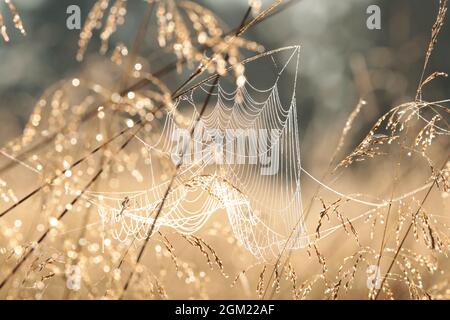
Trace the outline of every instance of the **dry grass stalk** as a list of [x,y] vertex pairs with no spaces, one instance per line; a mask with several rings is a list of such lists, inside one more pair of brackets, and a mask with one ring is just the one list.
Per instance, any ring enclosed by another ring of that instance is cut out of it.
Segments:
[[431,37],[429,45],[425,56],[425,60],[423,69],[418,88],[416,95],[416,100],[422,100],[422,89],[424,85],[435,78],[436,78],[436,75],[441,75],[441,73],[434,73],[430,76],[424,81],[423,81],[428,64],[433,51],[438,41],[438,36],[444,24],[447,12],[448,6],[448,0],[439,0],[439,8],[435,23],[434,24],[431,31]]
[[256,291],[259,299],[261,299],[263,297],[264,291],[264,278],[265,272],[268,266],[264,265],[262,270],[259,275],[259,280],[257,284]]

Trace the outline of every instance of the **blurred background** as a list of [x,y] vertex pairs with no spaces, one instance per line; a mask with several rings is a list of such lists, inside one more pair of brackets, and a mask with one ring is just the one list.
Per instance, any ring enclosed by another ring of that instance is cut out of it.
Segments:
[[[438,1],[408,0],[385,1],[365,0],[302,0],[297,4],[258,25],[246,34],[247,38],[258,42],[268,49],[297,44],[302,46],[300,75],[301,79],[298,89],[298,101],[301,125],[303,148],[309,150],[322,140],[311,137],[318,137],[327,128],[338,123],[341,127],[360,97],[368,100],[368,107],[362,111],[363,119],[354,130],[361,131],[354,136],[356,144],[375,119],[392,106],[410,100],[414,97],[422,68],[423,60],[438,7]],[[73,3],[81,7],[83,22],[94,1],[54,0],[15,0],[16,4],[24,21],[28,36],[22,37],[12,26],[4,3],[0,2],[12,40],[9,44],[0,43],[0,116],[2,124],[0,128],[0,145],[19,135],[23,126],[35,103],[44,90],[60,79],[73,75],[81,66],[75,59],[79,31],[66,29],[66,8]],[[215,12],[223,21],[225,25],[233,27],[238,24],[248,5],[246,0],[211,0],[198,2]],[[112,42],[119,40],[130,47],[136,34],[146,4],[140,1],[129,1],[126,22],[113,37]],[[447,24],[442,31],[439,44],[432,58],[429,71],[450,71],[450,47],[446,42],[450,37],[450,28]],[[435,81],[425,92],[425,99],[436,100],[446,97],[450,87],[450,80],[443,78]],[[382,30],[368,30],[366,26],[366,7],[375,3],[381,8]],[[143,55],[152,61],[152,50],[157,44],[150,30]],[[92,56],[98,55],[98,37],[94,36],[88,52]],[[171,83],[177,75],[173,73],[165,79]],[[263,7],[271,2],[263,0]],[[154,22],[150,28],[156,29]]]

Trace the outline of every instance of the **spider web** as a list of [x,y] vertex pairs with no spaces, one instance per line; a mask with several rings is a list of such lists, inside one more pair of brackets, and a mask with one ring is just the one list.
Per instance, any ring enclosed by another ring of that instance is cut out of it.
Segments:
[[[130,192],[101,192],[87,191],[84,196],[92,203],[96,205],[104,227],[110,229],[114,238],[120,241],[145,239],[153,224],[156,231],[165,226],[183,234],[193,234],[201,228],[214,213],[221,211],[226,212],[233,233],[243,246],[259,259],[270,259],[278,255],[282,250],[302,248],[309,243],[303,219],[300,177],[301,169],[296,92],[300,47],[287,47],[289,57],[281,67],[276,65],[274,56],[269,56],[278,72],[272,86],[260,90],[248,80],[228,91],[221,81],[205,81],[176,100],[172,109],[159,118],[152,131],[160,133],[137,138],[147,149],[148,176],[151,187],[145,190]],[[240,134],[265,131],[273,133],[269,139],[248,139],[247,150],[253,150],[244,155],[227,141],[225,145],[228,152],[224,156],[223,149],[217,148],[216,137],[208,135],[213,130],[224,132],[231,129]],[[164,165],[173,156],[174,150],[178,150],[180,161],[174,177],[170,174],[160,174],[167,169]],[[293,92],[287,102],[282,102],[279,91],[281,79],[288,77]],[[180,128],[191,133],[190,139],[179,154],[179,145],[174,137]],[[279,159],[276,172],[268,172],[267,158]],[[202,110],[205,92],[212,96],[206,112]],[[291,63],[295,69],[294,75],[289,75],[286,71]],[[162,206],[159,216],[155,220],[156,212]],[[196,135],[200,127],[204,135]]]

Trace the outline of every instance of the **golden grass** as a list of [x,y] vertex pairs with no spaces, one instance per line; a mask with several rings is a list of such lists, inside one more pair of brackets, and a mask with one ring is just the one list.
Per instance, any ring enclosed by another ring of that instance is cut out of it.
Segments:
[[[159,134],[158,120],[166,112],[173,111],[172,101],[196,86],[193,82],[208,73],[217,79],[231,70],[237,81],[244,73],[242,51],[262,52],[262,45],[241,38],[247,30],[294,3],[278,1],[256,14],[251,5],[237,28],[226,34],[219,19],[213,12],[192,2],[171,0],[164,2],[149,2],[147,6],[155,6],[159,44],[174,54],[177,62],[150,73],[139,54],[139,46],[129,49],[122,44],[115,46],[110,59],[98,59],[86,67],[100,79],[91,79],[81,70],[76,79],[65,79],[48,90],[36,104],[22,135],[5,146],[1,151],[11,157],[0,169],[0,195],[2,200],[0,215],[0,297],[10,299],[46,298],[59,299],[166,299],[178,298],[343,299],[347,298],[370,299],[449,299],[450,295],[448,280],[450,239],[448,208],[450,165],[448,157],[449,101],[425,101],[422,91],[437,78],[448,74],[436,71],[424,77],[447,12],[447,0],[441,0],[436,22],[433,27],[415,100],[393,107],[374,124],[360,144],[346,156],[342,153],[365,102],[361,99],[342,127],[331,128],[327,135],[340,135],[333,153],[328,146],[315,151],[321,156],[331,155],[322,180],[347,194],[357,191],[368,201],[384,199],[384,205],[370,209],[351,199],[360,197],[341,197],[323,187],[304,182],[305,195],[307,225],[311,242],[306,248],[295,251],[283,250],[274,261],[257,261],[236,239],[224,213],[219,211],[197,234],[181,234],[168,229],[155,230],[153,225],[149,226],[144,241],[115,242],[98,221],[94,206],[84,197],[87,190],[115,191],[145,188],[146,149],[134,138],[140,132],[152,137]],[[77,59],[82,61],[95,30],[103,23],[110,1],[98,0],[94,5],[80,35]],[[111,5],[104,28],[100,30],[101,54],[108,54],[110,37],[126,17],[126,1],[117,0]],[[180,78],[181,87],[171,91],[159,76],[185,66],[193,71],[187,79]],[[72,290],[66,286],[71,277],[67,270],[72,265],[81,269],[81,290]],[[174,178],[180,169],[162,157],[157,164],[161,175]],[[380,287],[367,286],[374,265],[381,271]],[[23,24],[12,2],[6,0],[17,28],[24,34]],[[172,186],[171,182],[155,215],[157,219]],[[9,41],[0,12],[0,31],[5,41]],[[121,213],[127,209],[129,199],[123,198]],[[146,36],[144,32],[138,32],[137,44]]]

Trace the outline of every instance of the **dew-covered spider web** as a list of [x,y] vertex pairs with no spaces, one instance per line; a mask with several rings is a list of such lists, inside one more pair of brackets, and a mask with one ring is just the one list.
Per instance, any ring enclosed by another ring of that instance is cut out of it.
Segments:
[[[86,192],[84,196],[97,207],[104,226],[120,241],[145,239],[154,224],[153,233],[164,226],[184,234],[194,234],[215,214],[226,214],[233,233],[243,246],[259,259],[270,259],[286,249],[296,249],[306,246],[309,242],[304,225],[302,208],[300,175],[301,171],[296,91],[299,62],[299,47],[290,47],[284,62],[280,63],[281,58],[274,56],[266,57],[275,67],[273,84],[267,88],[261,89],[252,84],[252,78],[231,85],[225,79],[204,81],[175,101],[172,108],[153,121],[151,134],[141,134],[137,139],[146,149],[148,156],[146,160],[149,189],[131,192]],[[283,102],[280,96],[280,85],[289,84],[289,96]],[[208,95],[210,95],[209,103],[202,109]]]

